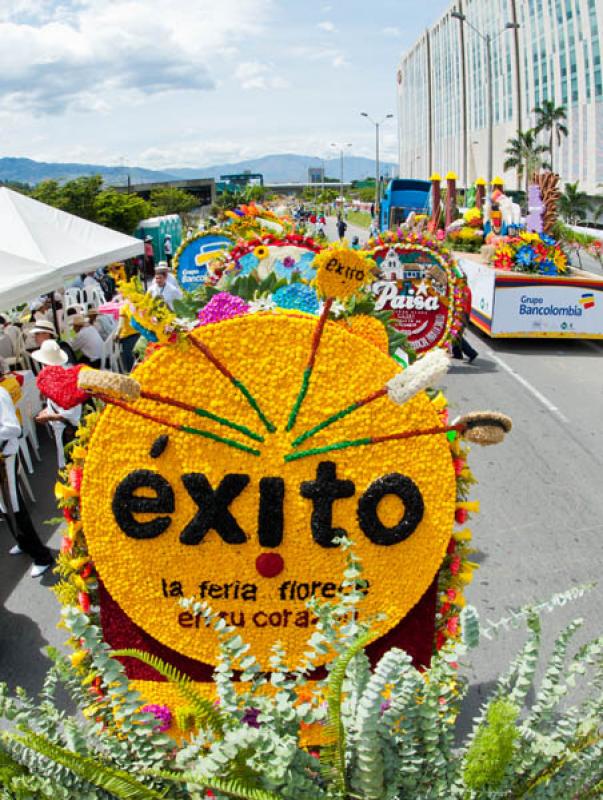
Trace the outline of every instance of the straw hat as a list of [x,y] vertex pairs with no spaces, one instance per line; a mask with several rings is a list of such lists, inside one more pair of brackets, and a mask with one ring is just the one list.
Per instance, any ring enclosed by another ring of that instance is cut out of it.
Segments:
[[35,326],[30,329],[30,333],[34,334],[37,333],[49,333],[52,337],[56,338],[56,332],[53,324],[49,321],[39,320],[35,322]]
[[67,355],[63,351],[55,340],[51,339],[43,342],[39,350],[34,351],[31,356],[40,363],[52,366],[64,365],[68,359]]
[[168,261],[159,261],[156,266],[155,269],[155,273],[167,273],[169,272],[169,268],[167,262]]
[[74,326],[78,325],[80,326],[84,326],[88,324],[88,320],[84,316],[80,314],[76,314],[71,317],[71,325]]

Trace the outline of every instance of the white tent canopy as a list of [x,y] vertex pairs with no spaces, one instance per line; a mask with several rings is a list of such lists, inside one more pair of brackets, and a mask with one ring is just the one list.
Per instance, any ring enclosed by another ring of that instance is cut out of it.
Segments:
[[144,248],[142,241],[49,206],[3,186],[0,190],[0,309],[7,309],[61,286],[65,280],[78,274],[94,270],[107,264],[140,255]]

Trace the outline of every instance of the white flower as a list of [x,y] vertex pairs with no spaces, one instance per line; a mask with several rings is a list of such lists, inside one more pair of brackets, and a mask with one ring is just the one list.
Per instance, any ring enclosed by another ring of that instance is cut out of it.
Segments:
[[427,387],[436,384],[447,371],[450,359],[447,353],[439,347],[420,358],[406,369],[396,375],[387,383],[388,395],[392,401],[399,405],[401,405]]
[[270,311],[276,308],[276,304],[270,295],[265,297],[257,297],[249,302],[249,312],[254,313]]
[[[345,313],[346,309],[345,305],[340,301],[335,299],[331,305],[330,312],[335,318],[339,318],[343,314]],[[324,307],[324,302],[321,301],[319,304],[318,314],[321,315],[323,311]]]

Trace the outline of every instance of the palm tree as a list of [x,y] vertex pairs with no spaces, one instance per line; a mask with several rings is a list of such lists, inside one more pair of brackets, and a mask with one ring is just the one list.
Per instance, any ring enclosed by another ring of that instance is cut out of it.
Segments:
[[516,169],[520,180],[525,177],[526,201],[529,179],[532,173],[540,168],[550,166],[543,159],[543,154],[548,150],[547,146],[538,143],[536,139],[536,132],[533,128],[523,132],[518,132],[518,136],[508,140],[505,152],[507,157],[504,163],[504,170]]
[[553,170],[553,146],[555,134],[557,141],[558,148],[561,143],[561,136],[568,136],[568,129],[565,124],[566,120],[566,110],[564,106],[556,107],[554,101],[550,100],[543,100],[542,105],[533,109],[533,112],[536,116],[536,124],[535,131],[537,134],[543,131],[549,133],[549,149],[551,160],[551,170]]
[[562,216],[568,224],[575,224],[585,218],[586,213],[590,208],[590,201],[587,194],[578,190],[578,180],[574,183],[566,183],[564,191],[559,200],[559,209]]

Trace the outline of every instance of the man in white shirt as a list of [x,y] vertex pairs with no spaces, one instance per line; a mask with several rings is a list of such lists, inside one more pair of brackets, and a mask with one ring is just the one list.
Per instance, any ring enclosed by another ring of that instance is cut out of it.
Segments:
[[161,298],[172,311],[173,309],[173,304],[176,299],[181,299],[183,295],[181,290],[172,275],[172,281],[169,280],[169,269],[166,262],[159,262],[155,270],[155,278],[147,292],[154,298]]
[[77,314],[72,317],[72,324],[75,335],[72,341],[72,345],[74,349],[82,354],[78,363],[84,363],[99,370],[104,350],[103,341],[97,329],[89,324],[87,320],[81,315]]
[[32,577],[38,577],[45,573],[54,561],[52,553],[40,540],[25,505],[17,484],[16,471],[16,455],[18,451],[18,439],[22,433],[12,400],[7,390],[0,386],[0,481],[1,497],[0,506],[7,519],[9,528],[17,543],[10,551],[10,555],[28,554],[34,563],[30,573]]
[[164,251],[168,267],[171,268],[172,254],[172,243],[170,234],[166,234],[164,238],[163,247],[164,245]]
[[116,326],[111,316],[107,314],[99,314],[98,309],[91,307],[87,311],[86,316],[91,326],[97,329],[103,340],[105,341],[115,329]]

